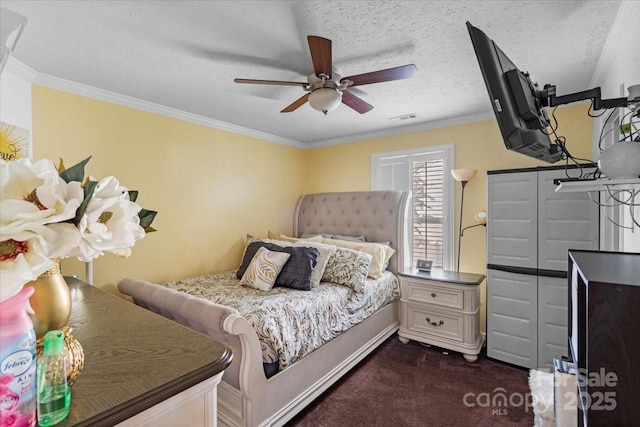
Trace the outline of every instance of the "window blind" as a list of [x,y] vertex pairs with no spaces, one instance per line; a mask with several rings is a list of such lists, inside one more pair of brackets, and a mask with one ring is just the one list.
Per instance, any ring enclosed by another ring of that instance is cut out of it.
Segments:
[[414,266],[419,258],[433,261],[433,267],[446,269],[451,265],[453,234],[453,229],[447,217],[453,199],[450,181],[450,159],[453,154],[451,148],[446,149],[440,147],[436,149],[395,153],[385,153],[374,155],[372,159],[372,181],[374,190],[412,190],[412,225],[411,229],[412,247],[411,261]]

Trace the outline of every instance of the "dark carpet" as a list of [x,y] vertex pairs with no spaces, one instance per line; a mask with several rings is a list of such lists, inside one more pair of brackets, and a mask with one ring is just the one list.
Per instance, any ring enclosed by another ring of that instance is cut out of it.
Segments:
[[291,427],[400,426],[533,426],[534,418],[528,384],[528,370],[511,367],[489,359],[482,352],[476,362],[470,363],[464,360],[461,354],[433,347],[428,348],[414,341],[404,345],[394,335],[286,425]]

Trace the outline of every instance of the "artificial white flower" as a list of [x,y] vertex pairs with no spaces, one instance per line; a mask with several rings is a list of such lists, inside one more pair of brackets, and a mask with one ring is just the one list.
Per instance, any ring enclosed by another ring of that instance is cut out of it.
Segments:
[[0,185],[0,235],[5,236],[29,230],[44,235],[49,241],[53,240],[51,234],[43,225],[65,221],[73,218],[84,197],[83,189],[80,182],[65,182],[59,175],[52,162],[48,160],[41,160],[34,163],[29,159],[20,159],[15,161],[8,162],[4,161],[0,162],[0,174],[2,181]]
[[54,258],[65,258],[73,255],[72,254],[78,247],[81,244],[82,238],[80,233],[76,226],[71,223],[64,222],[64,223],[47,224],[47,228],[54,233],[55,237],[53,241],[45,238],[49,244],[49,257]]
[[5,299],[17,294],[25,283],[33,280],[54,265],[50,258],[76,257],[82,261],[90,261],[106,252],[121,256],[129,256],[136,241],[142,239],[146,231],[155,231],[150,226],[157,212],[144,210],[137,204],[131,201],[127,188],[121,186],[115,177],[108,177],[98,182],[92,178],[87,181],[84,177],[84,168],[90,157],[66,170],[61,163],[61,173],[50,160],[33,161],[29,159],[20,159],[8,162],[0,159],[0,298]]
[[26,231],[0,241],[0,301],[3,301],[17,294],[22,288],[24,284],[36,279],[38,276],[56,265],[49,257],[47,243],[42,236],[32,232]]
[[113,177],[107,177],[100,181],[96,187],[93,197],[88,204],[85,213],[77,226],[82,240],[72,255],[83,261],[89,261],[107,252],[123,257],[130,256],[130,248],[134,246],[136,241],[142,239],[145,235],[145,231],[139,224],[138,212],[142,209],[139,205],[129,200],[128,190],[119,184],[118,180]]

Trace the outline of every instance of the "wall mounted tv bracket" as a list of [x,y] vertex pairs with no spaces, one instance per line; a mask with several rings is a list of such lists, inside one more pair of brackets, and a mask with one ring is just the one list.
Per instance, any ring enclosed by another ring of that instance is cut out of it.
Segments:
[[[624,97],[609,99],[602,99],[600,87],[561,96],[556,96],[556,85],[545,84],[543,90],[538,92],[539,100],[544,107],[555,107],[561,105],[587,100],[593,100],[593,109],[597,110],[624,107],[628,106],[632,109],[634,105],[640,105],[640,96],[633,99]],[[552,144],[550,148],[550,152],[554,153],[558,151],[558,144]],[[640,110],[635,113],[640,115]],[[546,114],[542,116],[546,118]]]
[[624,107],[629,103],[640,102],[640,100],[635,99],[632,101],[625,97],[609,99],[601,99],[601,90],[599,87],[592,89],[561,96],[556,96],[556,86],[554,85],[546,84],[540,94],[544,106],[553,107],[561,105],[586,100],[593,100],[593,106],[594,110],[607,109],[611,108]]

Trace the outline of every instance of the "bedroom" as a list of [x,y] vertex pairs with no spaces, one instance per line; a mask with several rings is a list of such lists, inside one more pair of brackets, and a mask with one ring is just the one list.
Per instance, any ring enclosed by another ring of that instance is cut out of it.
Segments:
[[[16,77],[22,90],[18,95],[18,119],[7,120],[33,130],[33,157],[78,161],[89,155],[93,156],[89,171],[96,176],[114,175],[140,191],[140,202],[161,212],[153,225],[159,230],[137,245],[130,259],[103,257],[94,262],[94,283],[109,290],[124,276],[142,277],[152,281],[165,281],[237,267],[243,250],[243,236],[247,233],[264,236],[268,230],[285,233],[292,233],[291,213],[300,194],[328,191],[371,190],[371,154],[449,143],[455,144],[455,166],[478,168],[478,176],[469,184],[465,197],[465,223],[471,221],[472,213],[486,208],[486,178],[484,172],[488,170],[538,166],[539,162],[504,150],[495,120],[488,116],[483,120],[422,129],[403,134],[369,138],[349,143],[304,149],[263,139],[258,133],[251,136],[135,108],[135,103],[121,103],[121,98],[41,75],[34,79],[28,70]],[[638,38],[635,31],[622,32],[619,39],[608,45],[612,56],[600,56],[613,64],[610,69],[602,65],[598,83],[606,96],[616,96],[619,83],[634,84],[633,57],[621,53]],[[598,124],[586,115],[587,104],[579,104],[557,110],[561,131],[571,143],[572,152],[578,157],[592,158],[592,139]],[[461,271],[484,273],[486,265],[486,243],[484,233],[466,234],[461,257]],[[64,262],[65,273],[84,275],[84,265],[70,260]],[[5,105],[7,75],[13,71],[10,65],[3,73],[3,121],[10,111]]]

